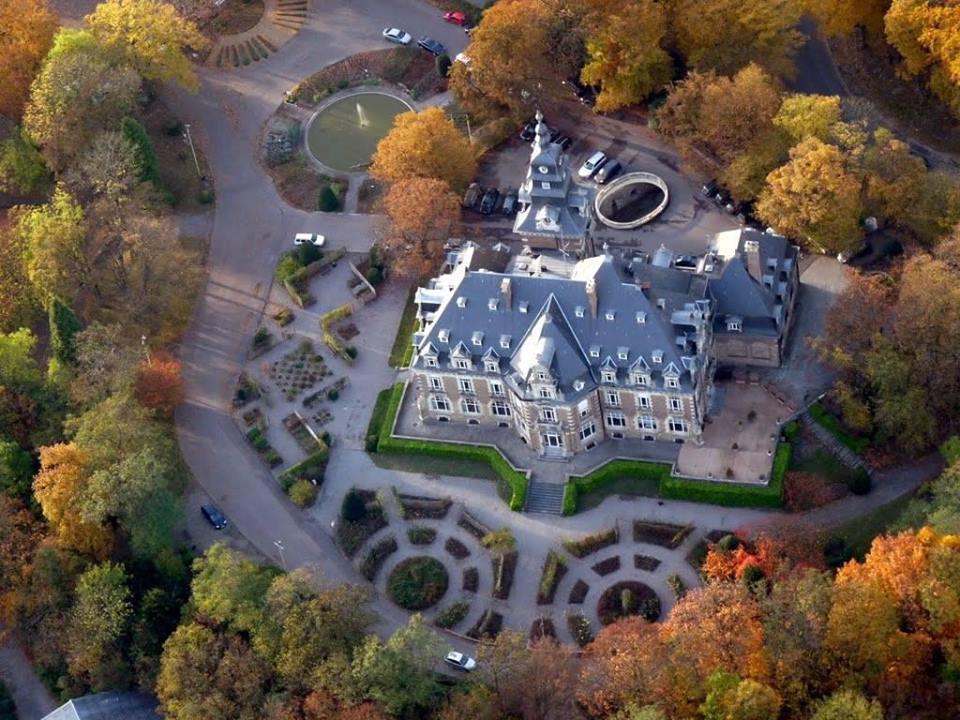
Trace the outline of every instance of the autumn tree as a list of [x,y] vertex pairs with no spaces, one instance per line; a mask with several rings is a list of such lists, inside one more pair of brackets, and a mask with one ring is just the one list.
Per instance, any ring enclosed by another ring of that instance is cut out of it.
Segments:
[[153,354],[140,364],[137,370],[135,382],[135,396],[143,406],[158,413],[164,417],[170,417],[177,406],[183,399],[184,391],[180,360],[165,352],[158,352]]
[[68,627],[69,641],[68,665],[72,675],[88,684],[95,691],[102,691],[125,683],[129,671],[121,651],[121,640],[127,631],[132,612],[131,592],[128,586],[129,579],[122,565],[106,562],[90,568],[79,577],[76,588],[76,600],[71,610]]
[[190,61],[184,54],[184,49],[204,50],[210,42],[201,34],[193,22],[184,19],[172,4],[158,0],[106,0],[98,5],[93,13],[85,18],[89,31],[106,53],[118,64],[128,64],[147,80],[176,82],[191,90],[197,90],[198,82]]
[[707,679],[707,695],[700,707],[700,712],[704,720],[765,720],[778,717],[782,704],[780,696],[771,688],[754,680],[740,678],[737,674],[718,670]]
[[192,584],[192,599],[198,614],[240,630],[251,630],[258,625],[266,594],[276,573],[268,568],[261,568],[236,551],[218,542],[194,562],[194,578]]
[[885,13],[890,5],[890,0],[803,0],[803,7],[817,19],[820,29],[828,35],[847,35],[859,28],[863,29],[869,38],[877,38],[883,31]]
[[842,119],[840,98],[835,96],[792,94],[784,98],[780,108],[774,118],[773,123],[784,130],[795,142],[814,136],[825,142],[830,140],[833,129]]
[[836,146],[827,144],[811,136],[790,150],[790,162],[771,173],[757,204],[757,213],[767,223],[783,233],[806,241],[815,249],[822,249],[831,253],[848,252],[858,249],[862,236],[860,221],[862,206],[860,179],[848,169],[844,156]]
[[793,60],[795,52],[803,43],[803,37],[796,28],[802,10],[796,0],[757,0],[747,3],[736,0],[675,0],[670,3],[671,23],[677,48],[689,66],[699,71],[714,71],[722,75],[730,75],[755,62],[774,76],[791,77],[795,71]]
[[884,716],[883,708],[879,702],[867,698],[859,692],[852,690],[841,690],[823,700],[816,703],[810,720],[883,720]]
[[394,183],[387,192],[384,202],[388,223],[382,243],[383,248],[391,260],[391,271],[400,276],[417,278],[435,269],[444,255],[443,246],[452,235],[460,217],[460,201],[444,181],[428,178],[416,178],[405,182]]
[[48,184],[50,173],[40,153],[23,134],[20,128],[13,128],[8,137],[0,142],[0,191],[16,196],[23,196],[40,191]]
[[926,171],[923,161],[911,153],[908,145],[894,137],[888,130],[877,130],[874,134],[873,143],[869,146],[864,155],[866,209],[871,214],[898,224],[909,224],[912,210],[924,190]]
[[30,85],[50,45],[58,23],[45,0],[5,0],[0,6],[0,28],[4,29],[0,37],[0,77],[3,81],[0,85],[0,113],[10,118],[19,118],[26,102]]
[[118,204],[133,190],[140,181],[141,170],[136,147],[119,131],[112,130],[102,132],[95,136],[66,176],[66,180],[76,194],[89,198],[99,196],[111,203]]
[[106,58],[94,39],[86,31],[60,30],[50,53],[31,87],[30,98],[24,113],[23,126],[28,137],[40,147],[47,162],[54,170],[63,171],[78,153],[89,145],[92,138],[105,127],[114,127],[133,107],[141,80],[136,71],[126,66],[115,66]]
[[455,191],[462,191],[476,173],[476,161],[471,147],[466,137],[460,132],[442,109],[438,107],[431,107],[419,112],[409,112],[398,115],[390,132],[381,140],[373,157],[370,171],[372,176],[384,182],[408,181],[414,178],[427,178],[443,181]]
[[83,407],[91,407],[113,395],[123,394],[133,388],[137,369],[146,358],[145,350],[139,343],[133,344],[124,336],[122,327],[115,324],[109,325],[93,322],[76,335],[76,345],[77,359],[75,376],[70,388],[72,399]]
[[27,509],[20,500],[5,494],[0,494],[0,602],[12,590],[19,585],[20,580],[31,561],[32,556],[42,537],[42,529],[40,523]]
[[772,128],[772,120],[780,108],[781,94],[769,76],[757,66],[751,65],[738,72],[733,78],[719,77],[711,73],[691,72],[686,79],[675,85],[657,116],[661,132],[676,141],[680,149],[689,160],[709,170],[717,170],[753,149],[755,142]]
[[587,61],[581,71],[581,82],[602,87],[596,105],[597,110],[603,112],[638,103],[652,93],[663,87],[671,78],[673,70],[672,60],[663,47],[667,29],[666,12],[663,5],[652,0],[642,0],[627,4],[602,0],[592,0],[592,11],[588,16],[589,32],[586,43]]

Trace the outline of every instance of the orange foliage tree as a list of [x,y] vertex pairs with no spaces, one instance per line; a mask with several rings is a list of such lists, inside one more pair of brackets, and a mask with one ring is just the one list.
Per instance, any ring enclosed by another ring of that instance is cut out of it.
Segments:
[[394,183],[386,195],[384,203],[389,223],[382,244],[391,260],[391,271],[397,275],[415,278],[436,269],[444,252],[443,247],[459,221],[460,213],[460,201],[444,181],[430,178],[412,178],[406,181]]
[[29,94],[30,85],[52,43],[53,36],[58,24],[56,18],[47,6],[46,0],[3,0],[0,4],[0,76],[0,113],[16,119],[20,117]]
[[140,404],[165,416],[169,417],[183,398],[184,392],[180,361],[169,353],[162,352],[153,354],[138,366],[135,382],[135,395]]

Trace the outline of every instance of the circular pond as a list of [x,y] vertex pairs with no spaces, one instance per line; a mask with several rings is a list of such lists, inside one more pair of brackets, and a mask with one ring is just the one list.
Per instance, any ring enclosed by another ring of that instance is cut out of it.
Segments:
[[449,581],[448,573],[441,562],[429,556],[419,556],[403,560],[391,573],[387,582],[387,592],[391,599],[402,608],[413,611],[420,610],[433,606],[441,599],[448,589]]
[[337,99],[321,108],[311,120],[306,133],[306,142],[309,151],[317,161],[330,168],[344,172],[364,170],[379,142],[391,128],[396,115],[413,109],[405,102],[393,96],[375,92],[365,92],[350,95]]
[[598,216],[605,225],[617,229],[632,229],[651,221],[665,209],[669,199],[669,192],[666,184],[659,176],[644,172],[633,172],[618,178],[600,190],[595,199],[595,209]]

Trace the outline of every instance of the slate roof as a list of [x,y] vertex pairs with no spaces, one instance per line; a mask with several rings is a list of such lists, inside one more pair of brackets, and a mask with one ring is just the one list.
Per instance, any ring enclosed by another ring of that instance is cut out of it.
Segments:
[[[697,359],[685,356],[677,343],[678,329],[671,324],[668,316],[634,283],[623,283],[609,255],[579,262],[570,278],[515,275],[468,271],[435,314],[436,321],[427,328],[419,344],[417,362],[425,351],[435,351],[441,367],[445,367],[452,353],[468,351],[479,374],[485,370],[481,358],[491,350],[498,355],[502,374],[515,376],[517,383],[524,383],[523,373],[531,368],[537,357],[548,357],[562,391],[571,396],[592,386],[600,377],[600,366],[605,363],[616,370],[619,381],[627,376],[631,368],[648,367],[655,387],[660,385],[663,372],[672,366],[686,390],[692,386],[687,370],[695,367]],[[592,280],[596,284],[597,316],[592,315],[586,286]],[[509,308],[500,292],[502,280],[509,277],[511,298]],[[501,337],[509,337],[509,348],[501,346]],[[652,360],[656,352],[662,354],[662,363]],[[579,379],[586,384],[578,390],[573,383]]]
[[156,709],[157,703],[155,699],[143,694],[132,692],[115,692],[111,691],[77,698],[69,701],[43,718],[43,720],[162,720]]

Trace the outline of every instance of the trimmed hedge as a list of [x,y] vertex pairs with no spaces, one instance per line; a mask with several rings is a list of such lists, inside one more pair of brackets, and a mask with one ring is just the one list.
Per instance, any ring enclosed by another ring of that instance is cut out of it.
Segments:
[[323,447],[304,460],[281,473],[278,478],[281,485],[285,491],[289,492],[290,487],[299,479],[314,481],[318,484],[322,483],[324,471],[329,457],[329,447]]
[[375,402],[368,425],[365,440],[365,448],[368,453],[376,452],[380,438],[381,431],[391,398],[394,391],[392,387],[380,391]]
[[648,480],[657,482],[661,487],[664,479],[670,477],[670,465],[662,463],[617,459],[609,462],[587,475],[573,478],[568,483],[564,490],[563,505],[563,515],[569,515],[575,513],[577,509],[579,495],[601,490],[607,485],[624,478],[639,480]]
[[517,511],[522,510],[525,504],[528,480],[527,475],[514,469],[497,449],[486,446],[477,446],[444,442],[395,438],[390,434],[400,408],[404,387],[403,383],[396,383],[393,388],[388,406],[381,423],[377,451],[394,453],[486,462],[511,488],[510,509]]
[[320,323],[322,330],[322,335],[324,342],[331,351],[335,353],[349,365],[352,365],[356,354],[355,350],[351,352],[351,348],[342,345],[334,335],[331,330],[331,326],[336,322],[352,315],[353,311],[353,307],[349,304],[345,304],[328,312],[320,317]]

